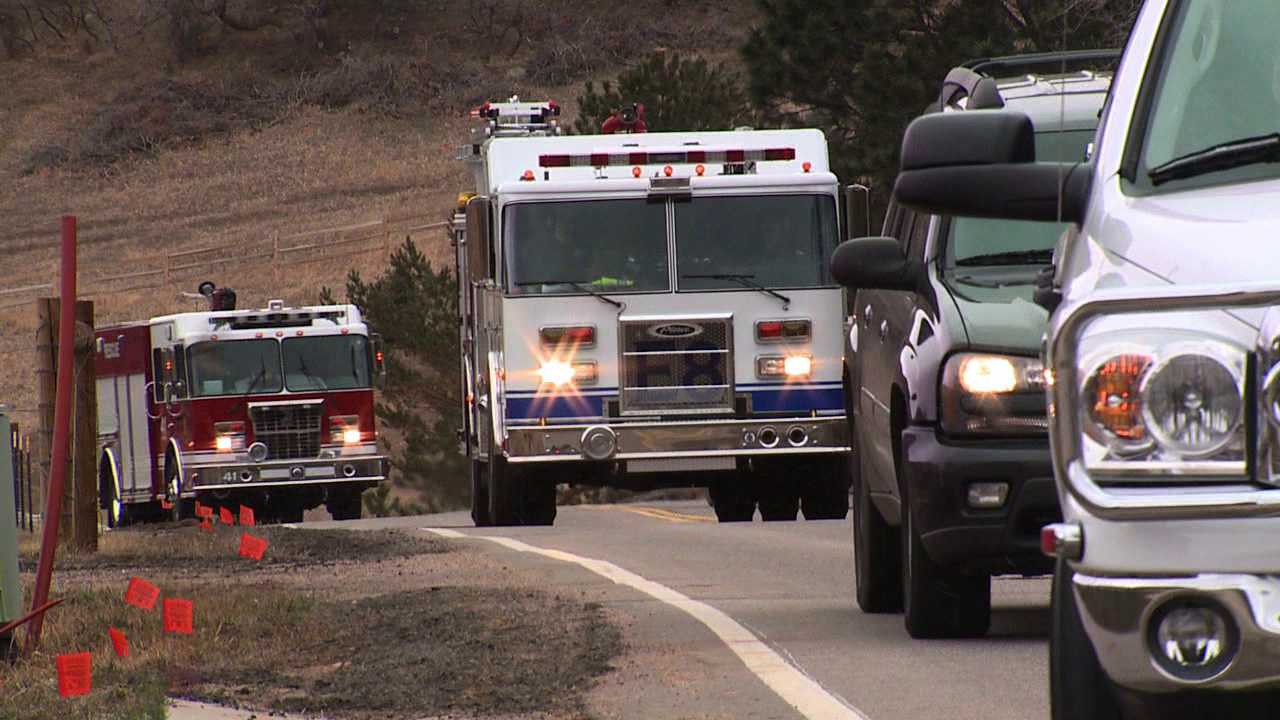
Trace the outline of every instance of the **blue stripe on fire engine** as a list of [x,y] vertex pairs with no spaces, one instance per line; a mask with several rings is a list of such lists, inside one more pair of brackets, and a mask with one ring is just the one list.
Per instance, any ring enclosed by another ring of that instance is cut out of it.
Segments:
[[[604,402],[609,399],[617,399],[615,394],[598,394],[579,396],[555,396],[509,393],[506,399],[506,417],[513,419],[604,417]],[[751,393],[752,407],[755,412],[795,412],[805,414],[815,410],[820,411],[843,410],[843,391],[837,382],[834,387],[808,386],[796,387],[776,386],[765,390],[759,386],[740,389]]]

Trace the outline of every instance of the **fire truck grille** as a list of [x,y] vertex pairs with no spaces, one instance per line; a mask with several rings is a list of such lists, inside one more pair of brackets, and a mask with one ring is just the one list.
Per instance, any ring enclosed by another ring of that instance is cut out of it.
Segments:
[[621,352],[620,405],[622,414],[687,414],[732,412],[734,408],[732,342],[732,317],[723,316],[712,318],[622,320],[619,329]]
[[322,403],[263,405],[250,407],[255,440],[264,443],[268,449],[268,459],[313,458],[319,455],[321,440],[320,436]]

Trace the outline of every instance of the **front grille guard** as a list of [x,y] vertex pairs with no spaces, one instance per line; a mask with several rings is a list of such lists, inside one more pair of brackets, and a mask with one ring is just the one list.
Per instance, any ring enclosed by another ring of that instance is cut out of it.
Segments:
[[[1112,520],[1145,520],[1280,517],[1280,488],[1188,493],[1165,487],[1139,495],[1118,495],[1100,486],[1089,473],[1084,463],[1078,412],[1078,336],[1091,320],[1111,314],[1266,308],[1280,306],[1280,284],[1258,283],[1228,288],[1222,285],[1176,286],[1157,288],[1132,288],[1098,291],[1086,300],[1066,305],[1055,314],[1049,326],[1046,364],[1052,371],[1054,381],[1049,391],[1050,413],[1050,441],[1055,474],[1072,498],[1097,517]],[[1259,337],[1259,349],[1268,364],[1279,359],[1271,332],[1266,327]],[[1257,457],[1256,447],[1249,451]],[[1266,425],[1265,416],[1258,421]]]

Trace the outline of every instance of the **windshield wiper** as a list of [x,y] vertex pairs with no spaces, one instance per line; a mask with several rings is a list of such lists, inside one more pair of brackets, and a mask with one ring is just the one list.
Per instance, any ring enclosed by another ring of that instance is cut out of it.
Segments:
[[1149,171],[1148,175],[1154,185],[1159,185],[1172,180],[1184,179],[1219,171],[1256,164],[1280,162],[1280,132],[1267,135],[1245,138],[1220,144],[1176,158]]
[[754,281],[754,274],[743,274],[725,273],[723,274],[693,274],[681,275],[681,279],[705,279],[734,281],[744,286],[772,296],[782,301],[784,310],[789,308],[790,298],[774,290],[768,288]]
[[251,395],[259,382],[265,379],[267,372],[267,367],[265,364],[265,358],[260,356],[260,370],[251,380],[249,385],[243,394],[245,396]]
[[589,285],[582,281],[572,280],[555,279],[553,280],[527,281],[515,283],[517,287],[524,287],[538,285],[568,285],[577,289],[621,310],[625,307],[624,304],[592,289]]
[[962,258],[955,261],[955,266],[1007,266],[1044,264],[1052,262],[1053,256],[1053,249],[1037,249],[983,254]]

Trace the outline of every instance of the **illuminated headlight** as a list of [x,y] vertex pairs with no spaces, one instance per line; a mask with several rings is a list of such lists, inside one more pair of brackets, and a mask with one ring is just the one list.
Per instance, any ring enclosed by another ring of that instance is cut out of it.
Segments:
[[1245,471],[1245,383],[1247,352],[1226,342],[1191,338],[1190,332],[1172,330],[1168,332],[1109,333],[1087,339],[1090,351],[1080,365],[1079,420],[1083,436],[1086,464],[1093,469],[1109,472],[1168,470],[1185,461],[1199,462],[1194,473],[1239,475]]
[[344,415],[342,416],[333,416],[329,417],[330,429],[330,438],[332,443],[339,443],[349,445],[359,444],[362,440],[362,435],[359,425],[359,415]]
[[1044,398],[1045,376],[1042,362],[1035,358],[979,353],[960,353],[950,357],[943,369],[940,392],[942,425],[945,432],[953,435],[976,434],[999,435],[1042,435],[1047,429]]
[[558,388],[571,384],[588,384],[596,382],[598,377],[597,363],[593,361],[584,361],[571,363],[552,359],[543,362],[538,371],[542,384]]
[[959,384],[964,391],[971,393],[1009,393],[1015,391],[1019,384],[1018,371],[1012,359],[1005,357],[981,355],[968,355],[960,358],[958,374]]
[[800,379],[808,377],[812,371],[813,362],[811,356],[805,355],[790,355],[786,356],[759,356],[756,360],[757,376],[761,378],[777,378]]
[[245,449],[245,423],[241,421],[233,421],[229,422],[219,422],[214,424],[215,438],[215,449],[219,452],[227,452]]

